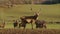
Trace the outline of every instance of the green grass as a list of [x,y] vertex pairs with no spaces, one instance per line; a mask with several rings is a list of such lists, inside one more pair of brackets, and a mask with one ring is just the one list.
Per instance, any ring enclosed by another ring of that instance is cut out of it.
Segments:
[[[51,21],[60,21],[60,4],[55,4],[57,5],[17,5],[11,8],[0,8],[0,23],[2,23],[2,19],[3,19],[7,22],[6,23],[10,23],[12,24],[7,24],[6,27],[7,28],[13,28],[13,24],[12,26],[13,20],[19,19],[19,17],[23,16],[27,15],[26,16],[30,15],[34,15],[34,12],[40,12],[39,19],[40,20],[44,20],[48,22]],[[51,29],[52,27],[52,29],[56,27],[56,29],[60,28],[59,25],[60,27],[59,23],[58,25],[56,24],[57,25],[53,24],[46,24],[49,26],[47,27]],[[31,8],[32,6],[32,11],[30,10]],[[25,27],[28,28],[29,26]],[[40,11],[40,9],[41,9],[41,10]],[[32,26],[30,26],[30,27],[31,27]]]
[[[17,18],[18,19],[19,17],[24,16],[26,15],[27,16],[27,15],[33,15],[34,14],[34,12],[41,12],[41,14],[39,15],[39,18],[40,20],[46,20],[46,21],[59,21],[60,20],[60,5],[17,5],[16,7],[13,7],[8,9],[8,8],[5,8],[1,10],[0,13],[1,14],[1,12],[4,12],[4,14],[0,16],[0,17],[4,17],[4,19],[6,19],[7,20],[8,18],[12,20],[13,18],[8,16],[12,16],[15,17],[14,19],[16,19]],[[30,10],[31,9],[31,6],[33,10],[32,11]],[[42,9],[40,10],[40,8]],[[3,11],[2,11],[3,10]],[[0,19],[1,19],[1,18]]]
[[[60,24],[47,24],[47,29],[60,29]],[[5,25],[5,28],[14,28],[12,23],[9,23]],[[31,24],[26,24],[26,29],[32,29],[32,28]],[[34,24],[33,23],[33,28],[36,29],[36,25]],[[18,27],[17,26],[17,28],[18,28]],[[22,28],[22,27],[21,26],[21,28]]]
[[47,24],[47,29],[60,29],[60,24]]

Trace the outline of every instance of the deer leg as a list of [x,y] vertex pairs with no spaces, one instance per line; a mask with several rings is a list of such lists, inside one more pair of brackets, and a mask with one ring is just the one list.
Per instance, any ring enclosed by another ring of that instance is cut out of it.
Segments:
[[43,27],[47,28],[46,25]]
[[24,28],[25,30],[25,25]]
[[25,30],[26,24],[24,24],[23,28],[24,27]]
[[14,24],[14,28],[18,27],[16,26],[18,25]]
[[43,26],[45,28],[47,28],[45,23]]
[[33,30],[33,23],[31,23],[32,28]]
[[21,26],[21,24],[19,24],[19,29]]

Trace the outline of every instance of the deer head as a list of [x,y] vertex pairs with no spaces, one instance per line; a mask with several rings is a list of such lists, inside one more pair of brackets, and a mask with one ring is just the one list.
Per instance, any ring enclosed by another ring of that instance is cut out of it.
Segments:
[[40,12],[35,12],[34,15],[38,15],[39,17]]

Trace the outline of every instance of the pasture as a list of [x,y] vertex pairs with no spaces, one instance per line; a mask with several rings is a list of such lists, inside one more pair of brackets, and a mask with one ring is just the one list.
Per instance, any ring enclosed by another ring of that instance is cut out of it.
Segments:
[[[34,12],[40,12],[40,14],[38,18],[40,19],[38,20],[45,20],[47,23],[51,21],[51,22],[60,21],[60,4],[50,5],[31,5],[27,4],[29,5],[14,5],[14,7],[8,8],[0,8],[0,23],[4,22],[3,21],[3,19],[6,23],[5,28],[13,28],[13,23],[12,25],[14,19],[15,20],[20,18],[18,17],[25,16],[34,15]],[[59,28],[60,24],[47,24],[47,29],[60,29],[60,26]],[[27,28],[31,29],[29,28],[31,28],[31,24],[27,24],[26,27]],[[35,23],[34,25],[34,30],[35,28]],[[32,7],[32,12],[31,10]]]

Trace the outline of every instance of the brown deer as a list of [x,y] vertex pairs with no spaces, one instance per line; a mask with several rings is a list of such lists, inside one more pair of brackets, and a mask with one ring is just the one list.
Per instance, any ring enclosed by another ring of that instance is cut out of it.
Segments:
[[4,28],[5,26],[5,22],[4,21],[1,25],[0,23],[0,28]]
[[46,25],[46,21],[42,20],[37,20],[35,21],[36,27],[37,28],[47,28]]
[[[32,16],[23,16],[23,17],[20,17],[21,20],[21,23],[20,24],[22,24],[23,22],[24,26],[25,26],[26,23],[31,23],[32,26],[32,29],[33,29],[33,21],[35,21],[38,18],[39,13],[35,13],[35,15]],[[20,25],[19,25],[20,26]],[[25,28],[25,27],[24,27]]]

